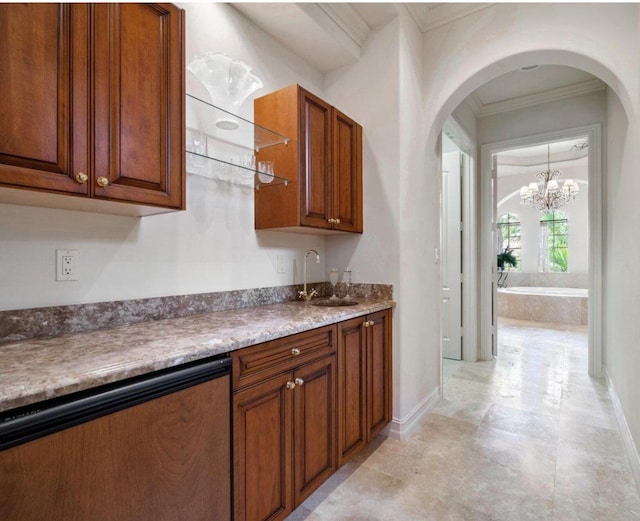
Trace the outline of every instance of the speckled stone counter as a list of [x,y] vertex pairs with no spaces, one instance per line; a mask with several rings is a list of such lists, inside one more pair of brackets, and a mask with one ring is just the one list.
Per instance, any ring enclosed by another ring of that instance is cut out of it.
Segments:
[[349,319],[393,307],[393,300],[363,299],[356,306],[336,307],[321,307],[299,302],[291,302],[214,312],[191,316],[146,322],[97,331],[69,334],[51,338],[32,339],[0,345],[0,412],[134,376],[174,366]]

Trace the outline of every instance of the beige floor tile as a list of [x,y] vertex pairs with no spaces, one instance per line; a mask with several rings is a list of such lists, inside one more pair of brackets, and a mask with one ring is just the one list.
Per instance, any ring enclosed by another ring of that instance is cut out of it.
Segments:
[[408,438],[402,441],[378,437],[365,451],[343,467],[289,517],[288,521],[621,521],[640,520],[640,499],[625,454],[605,381],[590,378],[587,373],[587,335],[585,326],[560,327],[500,319],[499,356],[495,361],[474,363],[447,360],[443,362],[444,397]]

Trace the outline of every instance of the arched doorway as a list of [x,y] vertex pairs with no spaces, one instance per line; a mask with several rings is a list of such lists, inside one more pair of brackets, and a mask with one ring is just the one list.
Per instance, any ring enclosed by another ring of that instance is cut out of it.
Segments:
[[[563,65],[583,69],[604,81],[617,96],[625,111],[629,113],[631,105],[626,88],[608,66],[590,57],[570,51],[562,50],[529,51],[506,57],[477,69],[475,73],[471,73],[446,95],[442,96],[441,105],[434,108],[434,123],[430,129],[427,150],[431,149],[444,123],[460,102],[480,85],[508,71],[534,63]],[[587,129],[590,144],[595,151],[590,172],[591,197],[589,203],[591,245],[589,253],[589,287],[591,295],[589,313],[589,373],[594,376],[602,376],[602,267],[603,263],[602,228],[603,203],[602,198],[602,162],[600,129],[595,127]],[[481,245],[477,254],[480,260],[475,276],[479,281],[477,294],[471,297],[479,311],[476,318],[480,332],[477,339],[477,351],[479,360],[491,358],[491,311],[492,301],[491,274],[495,256],[490,239],[491,231],[491,209],[487,206],[491,200],[487,193],[491,188],[486,174],[492,170],[486,158],[491,156],[489,147],[482,153],[478,182],[481,202],[476,231],[481,239],[477,243]],[[567,130],[559,128],[551,128],[549,133]]]

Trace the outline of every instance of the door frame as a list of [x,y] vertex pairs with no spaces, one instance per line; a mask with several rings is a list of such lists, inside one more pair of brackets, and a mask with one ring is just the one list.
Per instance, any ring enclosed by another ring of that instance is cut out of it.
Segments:
[[603,196],[602,165],[602,131],[600,123],[554,131],[480,145],[480,158],[481,165],[480,180],[480,235],[481,239],[480,266],[480,360],[490,360],[492,356],[492,343],[493,303],[495,296],[495,288],[492,284],[495,268],[495,249],[492,239],[492,212],[497,201],[492,201],[491,187],[494,174],[492,170],[492,156],[500,152],[512,149],[586,136],[589,144],[588,176],[589,188],[588,202],[589,222],[589,250],[588,349],[588,371],[590,375],[600,378],[603,374],[602,312],[603,292]]

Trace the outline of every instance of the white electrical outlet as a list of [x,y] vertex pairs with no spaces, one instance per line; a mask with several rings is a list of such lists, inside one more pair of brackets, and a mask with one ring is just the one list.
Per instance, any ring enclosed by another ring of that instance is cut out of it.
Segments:
[[56,281],[77,281],[78,279],[79,264],[78,257],[79,253],[78,250],[56,250]]
[[284,274],[285,272],[285,257],[282,255],[277,255],[276,262],[277,273],[280,274]]

